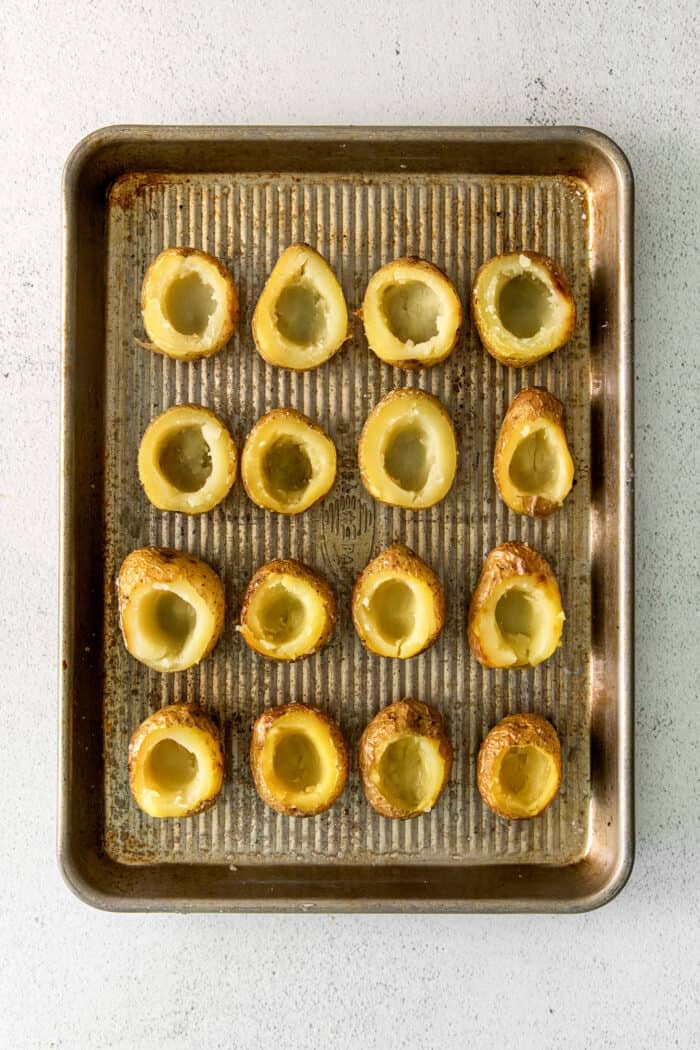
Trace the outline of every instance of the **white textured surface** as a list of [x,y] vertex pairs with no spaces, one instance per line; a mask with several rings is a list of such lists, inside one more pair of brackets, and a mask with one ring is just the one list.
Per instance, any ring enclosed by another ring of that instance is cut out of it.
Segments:
[[[700,786],[698,778],[698,540],[691,514],[691,493],[697,506],[698,449],[697,296],[700,278],[698,21],[693,0],[659,4],[489,3],[444,2],[431,15],[422,3],[158,3],[3,2],[0,17],[3,312],[0,382],[4,405],[0,485],[0,636],[3,640],[1,795],[6,813],[0,848],[0,1047],[125,1048],[374,1046],[409,1047],[482,1045],[552,1048],[697,1046],[700,1017]],[[584,123],[609,132],[629,154],[637,179],[637,590],[638,860],[622,897],[598,913],[571,918],[537,917],[109,916],[86,909],[63,888],[55,862],[56,589],[60,168],[69,148],[89,129],[112,122]]]

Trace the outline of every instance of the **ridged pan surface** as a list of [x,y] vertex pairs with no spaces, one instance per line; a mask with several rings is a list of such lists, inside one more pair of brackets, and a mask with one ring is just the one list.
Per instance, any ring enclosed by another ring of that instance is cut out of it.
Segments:
[[[585,854],[589,838],[590,634],[590,435],[588,205],[585,184],[569,177],[492,177],[442,174],[303,176],[268,174],[171,176],[131,173],[111,188],[108,215],[106,376],[104,773],[105,849],[119,863],[335,863],[380,864],[569,863]],[[382,364],[367,347],[360,322],[354,321],[352,338],[328,364],[302,375],[265,365],[253,346],[250,317],[278,253],[295,241],[307,241],[326,257],[337,274],[351,310],[359,308],[369,277],[383,263],[405,254],[425,257],[444,269],[456,286],[467,316],[458,346],[444,365],[409,373]],[[239,480],[226,502],[208,514],[193,518],[155,511],[140,489],[136,467],[139,441],[151,417],[182,401],[206,404],[227,419],[239,446],[256,420],[274,406],[293,406],[315,419],[331,434],[339,453],[338,483],[324,501],[297,518],[268,513],[250,503]],[[148,544],[186,549],[213,563],[225,581],[229,609],[224,634],[214,653],[191,672],[165,676],[150,671],[126,654],[119,632],[114,580],[121,560],[131,549]],[[512,539],[527,541],[547,556],[559,580],[567,619],[561,649],[536,670],[483,670],[471,655],[466,640],[466,610],[484,558],[493,545]],[[545,252],[561,262],[578,306],[575,333],[566,348],[525,371],[504,368],[483,351],[468,321],[468,294],[475,271],[492,254],[522,248]],[[449,497],[429,511],[409,512],[376,504],[361,485],[356,457],[359,434],[371,407],[389,391],[407,384],[441,397],[455,422],[459,447],[458,472]],[[346,793],[329,812],[311,819],[291,819],[268,810],[256,795],[247,764],[251,723],[265,707],[292,700],[318,705],[338,719],[353,748],[353,765]],[[127,741],[140,720],[159,707],[175,701],[198,702],[223,725],[227,780],[216,807],[195,819],[156,821],[144,815],[131,800],[127,778]],[[185,365],[143,349],[139,289],[148,263],[164,248],[180,245],[202,248],[219,257],[232,271],[241,299],[241,324],[228,347],[210,359]],[[363,727],[383,705],[405,696],[429,701],[443,712],[456,755],[450,784],[435,809],[417,820],[394,822],[378,817],[364,799],[357,774],[356,745]],[[365,652],[353,630],[349,609],[352,581],[370,559],[395,538],[408,544],[434,568],[446,587],[448,616],[444,633],[427,654],[405,661],[383,659]],[[494,443],[508,403],[523,386],[542,384],[564,402],[576,474],[575,488],[562,510],[542,522],[515,515],[498,498],[492,476]],[[234,629],[245,584],[261,564],[274,557],[296,557],[324,573],[338,592],[339,620],[332,643],[313,657],[290,665],[269,662],[248,650]],[[489,727],[507,713],[536,710],[551,719],[563,741],[563,785],[543,819],[507,823],[491,815],[476,790],[474,760]]]

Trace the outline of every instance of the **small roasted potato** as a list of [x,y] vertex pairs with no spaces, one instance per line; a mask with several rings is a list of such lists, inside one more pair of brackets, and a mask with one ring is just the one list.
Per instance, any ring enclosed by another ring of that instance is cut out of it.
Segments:
[[445,620],[445,598],[441,582],[431,568],[407,546],[396,543],[388,547],[367,565],[355,583],[352,595],[352,615],[355,628],[364,646],[376,655],[406,659],[425,651],[436,640],[443,628]]
[[541,554],[522,542],[507,542],[493,549],[486,558],[478,584],[472,596],[468,614],[468,640],[474,656],[486,667],[501,668],[534,667],[549,658],[559,645],[565,619],[558,584],[548,563]]
[[319,425],[298,411],[288,408],[278,408],[269,412],[258,420],[246,439],[241,458],[241,477],[248,496],[260,507],[289,515],[302,513],[327,494],[335,481],[337,458],[334,442]]
[[453,750],[444,728],[443,718],[438,710],[420,701],[407,699],[389,704],[373,718],[363,732],[359,746],[359,764],[364,791],[369,803],[380,815],[397,819],[408,819],[429,811],[437,802],[449,778],[452,764]]
[[457,447],[454,426],[446,408],[439,399],[418,389],[400,388],[389,393],[373,409],[366,421],[360,437],[358,456],[361,478],[368,492],[376,499],[388,504],[411,509],[424,509],[432,506],[444,498],[452,487],[457,465]]
[[262,655],[280,661],[291,661],[310,655],[327,643],[332,634],[336,619],[336,604],[333,592],[324,578],[300,562],[292,559],[278,559],[265,564],[255,573],[244,594],[238,629],[246,644]]
[[149,266],[142,285],[141,302],[143,322],[150,343],[145,344],[151,349],[178,360],[190,361],[211,355],[221,349],[230,339],[237,325],[239,310],[237,291],[232,276],[223,264],[211,255],[197,249],[178,247],[162,251]]
[[569,339],[574,329],[576,313],[575,304],[563,271],[552,258],[530,251],[522,251],[497,256],[487,261],[477,272],[472,289],[472,317],[484,348],[502,364],[517,367],[531,365],[563,346]]
[[237,449],[229,431],[221,419],[207,408],[192,404],[183,404],[172,407],[153,419],[145,431],[139,448],[138,461],[139,478],[149,501],[160,510],[196,514],[211,510],[225,498],[235,481],[237,468]]
[[207,563],[188,553],[164,548],[147,547],[132,551],[124,560],[117,576],[117,587],[120,624],[126,648],[132,656],[154,670],[165,672],[182,671],[198,663],[211,652],[219,638],[224,622],[225,600],[223,585],[218,575]]
[[223,783],[224,759],[220,733],[215,724],[198,708],[184,704],[173,704],[159,710],[142,722],[132,735],[128,753],[128,771],[130,788],[137,805],[152,817],[187,817],[200,813],[214,805]]
[[290,246],[281,254],[270,275],[255,308],[252,323],[253,338],[258,352],[269,364],[300,371],[314,368],[329,360],[349,337],[348,311],[343,292],[334,273],[324,258],[307,244],[298,243]]
[[339,726],[321,710],[301,704],[291,703],[268,709],[262,713],[254,723],[250,751],[250,765],[256,789],[265,803],[278,812],[291,816],[314,816],[330,808],[344,790],[348,772],[348,748]]
[[564,406],[544,388],[532,387],[520,391],[513,400],[503,420],[495,448],[493,472],[497,487],[502,499],[514,512],[535,517],[545,517],[561,507],[573,484],[574,468],[564,428]]
[[462,309],[458,295],[446,275],[431,263],[419,258],[408,257],[397,259],[382,266],[369,280],[360,314],[369,346],[380,359],[389,364],[407,369],[435,365],[449,356],[457,342],[462,322]]
[[506,717],[490,730],[480,747],[477,763],[477,785],[484,802],[496,814],[507,819],[525,819],[539,816],[550,804],[559,790],[562,770],[560,741],[552,725],[539,714],[517,714]]

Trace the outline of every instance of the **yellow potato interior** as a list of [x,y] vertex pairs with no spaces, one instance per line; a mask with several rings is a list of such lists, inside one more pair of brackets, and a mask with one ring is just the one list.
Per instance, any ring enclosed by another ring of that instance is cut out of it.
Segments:
[[384,455],[384,465],[387,473],[397,485],[405,491],[420,492],[425,487],[429,474],[428,450],[426,433],[419,422],[415,421],[405,425],[396,426],[389,437]]
[[165,656],[174,657],[181,652],[195,627],[196,621],[195,609],[185,600],[171,591],[152,589],[141,602],[139,609],[139,626],[144,636],[156,647],[160,648]]
[[322,764],[320,755],[315,743],[307,733],[291,729],[287,731],[281,730],[278,735],[273,757],[273,768],[276,779],[287,791],[298,792],[307,791],[315,787],[322,779]]
[[260,604],[258,616],[262,632],[267,640],[277,645],[285,645],[294,640],[301,632],[305,623],[305,608],[302,601],[285,588],[284,584],[278,583],[265,588]]
[[162,305],[164,314],[176,331],[183,335],[202,335],[207,327],[209,319],[216,309],[216,302],[213,289],[210,284],[203,280],[198,272],[191,272],[186,275],[173,281],[168,287]]
[[442,781],[443,765],[432,742],[416,734],[405,734],[388,744],[382,754],[378,770],[378,785],[381,792],[391,804],[401,810],[409,811],[431,805]]
[[501,596],[496,605],[495,614],[496,623],[504,639],[519,659],[527,658],[531,644],[533,633],[536,627],[533,606],[529,595],[522,589],[515,587],[511,587]]
[[268,490],[275,499],[282,503],[293,501],[306,489],[313,473],[312,465],[308,453],[299,441],[289,436],[282,436],[277,439],[264,454],[262,468],[264,477]]
[[326,327],[326,316],[325,301],[315,286],[307,281],[289,283],[285,286],[276,302],[275,311],[277,327],[284,338],[298,345],[313,345],[323,338]]
[[502,325],[517,338],[530,338],[536,335],[549,319],[550,313],[550,294],[546,285],[536,277],[524,273],[510,279],[501,290],[498,302],[498,312]]
[[538,808],[541,801],[550,797],[556,784],[557,776],[556,768],[552,758],[539,748],[532,746],[516,746],[509,748],[501,762],[498,774],[498,789],[511,802],[515,802],[524,813]]
[[410,342],[416,345],[427,342],[438,334],[438,317],[440,310],[440,298],[427,284],[414,280],[388,286],[382,296],[382,309],[388,326],[393,335],[402,342]]
[[369,607],[370,616],[379,634],[389,643],[396,644],[412,635],[415,624],[415,597],[412,589],[405,581],[390,579],[380,584],[372,594]]
[[509,475],[512,482],[522,492],[536,494],[545,493],[557,482],[559,471],[559,458],[545,428],[539,428],[527,436],[518,445],[509,464]]
[[159,450],[158,463],[161,473],[172,486],[180,491],[188,493],[195,492],[202,488],[212,473],[211,450],[203,435],[201,426],[187,426],[170,433],[165,438]]
[[173,739],[166,738],[159,741],[149,753],[144,770],[144,783],[148,789],[161,792],[174,792],[187,786],[194,780],[198,771],[198,761],[195,754]]

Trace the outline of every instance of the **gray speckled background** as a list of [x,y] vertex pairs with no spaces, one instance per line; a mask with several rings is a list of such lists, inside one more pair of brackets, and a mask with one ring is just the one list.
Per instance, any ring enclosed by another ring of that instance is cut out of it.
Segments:
[[[10,1048],[295,1047],[461,1047],[473,1042],[522,1048],[693,1047],[700,1027],[700,832],[697,527],[698,449],[698,311],[700,220],[699,26],[694,3],[490,3],[445,2],[430,16],[427,4],[284,2],[21,2],[5,0],[0,11],[0,145],[4,306],[0,384],[4,407],[0,480],[0,636],[3,640],[1,793],[6,813],[0,845],[0,1046]],[[55,864],[56,671],[60,170],[69,148],[87,131],[112,122],[583,123],[611,133],[630,156],[637,182],[637,602],[638,858],[629,886],[601,912],[575,917],[110,916],[91,911],[69,896]]]

